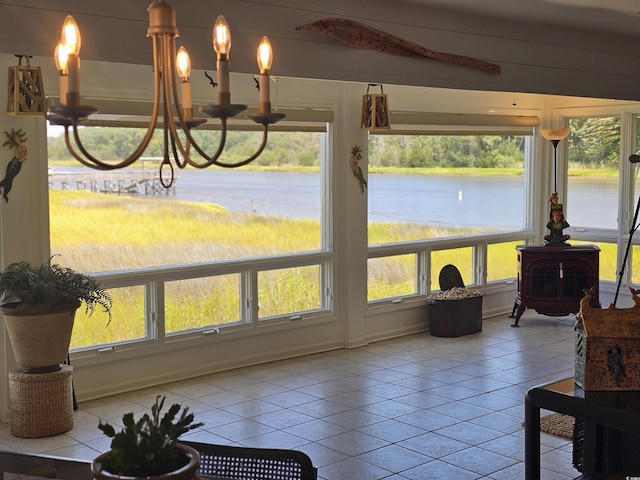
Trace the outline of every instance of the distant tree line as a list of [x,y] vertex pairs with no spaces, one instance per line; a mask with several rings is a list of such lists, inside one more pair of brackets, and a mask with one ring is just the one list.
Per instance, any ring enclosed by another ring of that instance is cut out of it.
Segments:
[[483,168],[523,168],[524,162],[524,136],[488,135],[479,136],[465,135],[371,135],[369,142],[369,165],[375,167],[400,167],[407,168],[424,167],[455,168],[460,167]]
[[[369,162],[372,167],[434,167],[523,168],[524,137],[491,135],[479,136],[459,136],[453,135],[437,136],[415,135],[371,135],[369,142]],[[264,152],[253,164],[265,166],[318,166],[320,157],[320,144],[317,133],[300,132],[296,133],[271,132]],[[104,127],[82,128],[81,138],[89,152],[100,159],[109,160],[124,159],[136,148],[143,138],[145,130],[138,128]],[[233,131],[228,134],[224,155],[225,161],[234,162],[249,157],[257,148],[261,139],[261,132]],[[197,142],[207,152],[214,152],[219,144],[220,132],[213,130],[192,132]],[[63,136],[49,137],[48,151],[50,160],[72,160],[66,148]],[[143,157],[161,157],[163,144],[161,132],[157,130]]]
[[[569,156],[570,166],[574,167],[578,166],[591,169],[604,168],[617,169],[620,155],[620,138],[621,118],[617,116],[602,118],[578,118],[570,119],[569,124],[572,133],[568,136],[569,148]],[[640,122],[636,122],[636,126],[640,129]],[[640,135],[636,131],[636,138],[640,138]]]
[[[268,142],[262,155],[253,162],[257,165],[270,166],[286,165],[305,166],[319,165],[320,151],[319,133],[299,132],[295,134],[278,132],[270,132]],[[122,160],[131,154],[144,138],[145,130],[141,128],[107,127],[89,127],[81,129],[80,136],[84,145],[91,154],[101,160]],[[231,163],[238,162],[252,155],[260,145],[263,133],[250,131],[234,131],[228,133],[222,160]],[[198,131],[193,130],[193,137],[206,153],[212,155],[217,150],[221,133],[215,130]],[[72,160],[73,158],[66,148],[64,135],[48,138],[48,154],[49,160],[57,161]],[[143,154],[143,157],[163,157],[162,130],[156,130],[149,145]],[[191,154],[194,158],[201,158],[192,147]]]
[[[370,135],[368,162],[371,167],[428,168],[523,168],[525,136],[517,135]],[[589,168],[616,168],[619,156],[620,136],[620,117],[603,118],[570,119],[571,134],[568,139],[571,162]],[[319,166],[320,148],[319,133],[307,132],[271,132],[264,152],[253,164],[264,166]],[[88,127],[79,132],[84,144],[93,155],[104,160],[124,159],[137,147],[146,132],[140,128],[106,127]],[[237,162],[252,155],[259,145],[262,136],[261,132],[243,131],[234,131],[228,133],[223,160],[229,162]],[[196,131],[192,132],[200,146],[211,155],[217,148],[221,132],[213,130]],[[49,137],[48,149],[49,159],[55,161],[72,159],[65,146],[64,136]],[[162,131],[157,130],[143,157],[162,157]]]

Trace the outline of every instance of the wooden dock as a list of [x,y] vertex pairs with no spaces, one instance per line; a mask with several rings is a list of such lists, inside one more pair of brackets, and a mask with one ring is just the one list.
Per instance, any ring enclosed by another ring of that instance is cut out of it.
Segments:
[[88,190],[95,193],[103,193],[123,195],[163,195],[176,194],[176,184],[179,177],[175,176],[171,187],[166,188],[162,185],[158,172],[150,170],[121,170],[107,172],[93,171],[66,173],[50,172],[48,178],[49,188],[67,190],[74,188],[78,190]]

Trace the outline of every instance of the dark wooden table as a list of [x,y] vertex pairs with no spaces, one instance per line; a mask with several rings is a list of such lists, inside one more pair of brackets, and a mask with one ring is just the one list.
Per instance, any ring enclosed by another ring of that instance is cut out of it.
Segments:
[[35,454],[29,454],[10,451],[0,451],[0,466],[3,480],[16,480],[30,477],[51,478],[66,480],[92,480],[91,461],[86,461],[66,458]]
[[[640,391],[601,392],[591,391],[586,392],[576,385],[573,377],[531,388],[525,396],[525,480],[540,480],[540,410],[544,409],[568,415],[584,421],[583,464],[583,475],[576,478],[591,479],[607,478],[640,463],[637,450],[640,437]],[[640,467],[631,473],[640,477]]]

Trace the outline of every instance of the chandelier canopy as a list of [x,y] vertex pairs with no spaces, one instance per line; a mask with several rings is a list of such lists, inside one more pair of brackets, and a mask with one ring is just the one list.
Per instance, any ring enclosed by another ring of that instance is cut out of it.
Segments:
[[[249,112],[245,115],[254,122],[262,126],[263,135],[261,144],[256,152],[246,159],[235,163],[227,163],[219,160],[225,146],[227,134],[227,119],[235,117],[247,109],[246,105],[232,104],[230,100],[229,75],[229,54],[231,46],[231,37],[228,25],[221,14],[213,26],[212,42],[216,53],[217,91],[216,103],[200,107],[201,112],[221,121],[221,135],[217,150],[210,155],[200,147],[191,135],[191,130],[206,122],[206,118],[194,118],[192,105],[190,80],[191,62],[186,49],[182,46],[176,51],[176,38],[178,34],[175,9],[164,0],[154,0],[148,8],[149,16],[149,27],[146,35],[151,37],[153,46],[153,70],[154,96],[150,122],[142,142],[127,158],[119,161],[103,161],[90,154],[81,142],[78,127],[92,114],[98,112],[98,107],[81,104],[80,89],[80,57],[81,37],[79,29],[73,17],[68,14],[63,25],[61,37],[55,49],[54,58],[60,77],[60,104],[50,108],[47,117],[51,123],[64,127],[66,145],[71,154],[83,165],[102,170],[110,170],[128,167],[141,157],[151,140],[161,114],[164,143],[163,156],[159,172],[161,184],[167,189],[174,183],[174,166],[182,169],[189,165],[196,168],[205,168],[213,165],[229,168],[240,167],[253,161],[261,154],[267,144],[268,126],[285,118],[284,114],[271,111],[269,84],[269,75],[273,58],[271,45],[267,37],[263,37],[258,47],[257,58],[259,69],[259,104],[257,112]],[[200,155],[201,159],[192,159],[190,155],[191,147]],[[179,137],[179,132],[183,133],[184,141]]]

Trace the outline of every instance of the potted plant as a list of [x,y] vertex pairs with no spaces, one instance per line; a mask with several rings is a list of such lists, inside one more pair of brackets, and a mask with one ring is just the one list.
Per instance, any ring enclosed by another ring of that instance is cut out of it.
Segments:
[[127,413],[122,417],[123,429],[117,433],[111,424],[100,421],[98,428],[106,435],[112,439],[110,450],[97,457],[92,463],[92,471],[94,480],[110,480],[136,477],[169,479],[174,480],[186,480],[196,478],[200,460],[198,452],[194,449],[178,442],[178,438],[184,433],[203,425],[203,423],[193,423],[194,416],[186,406],[178,417],[181,408],[181,404],[174,404],[162,415],[165,397],[157,396],[154,404],[151,408],[151,414],[146,413],[136,422],[133,413]]
[[17,362],[27,373],[44,373],[59,370],[67,357],[76,310],[84,303],[88,314],[92,315],[98,305],[102,307],[109,317],[107,324],[111,321],[112,298],[93,277],[53,263],[51,258],[39,267],[24,261],[13,263],[0,273],[0,296],[3,302],[0,306]]

